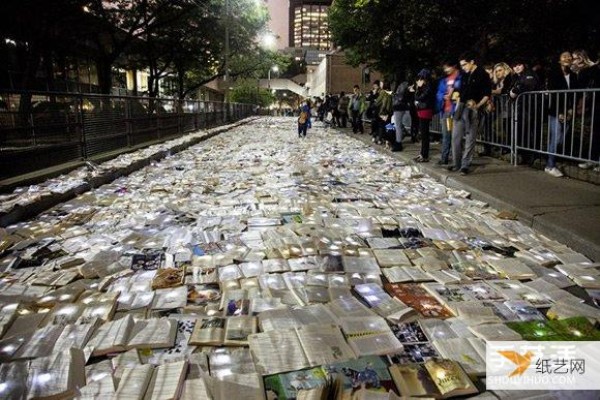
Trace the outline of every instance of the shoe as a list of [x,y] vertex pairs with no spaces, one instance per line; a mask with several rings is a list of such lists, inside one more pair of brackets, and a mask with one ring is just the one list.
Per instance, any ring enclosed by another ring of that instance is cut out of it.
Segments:
[[544,170],[545,172],[554,177],[562,177],[563,175],[563,174],[558,168],[554,167],[551,168],[547,167]]
[[460,168],[461,167],[452,166],[454,165],[450,165],[446,167],[449,172],[454,172],[459,170]]
[[586,162],[578,164],[578,167],[581,169],[592,169],[590,168],[594,167],[594,163],[589,162]]
[[425,162],[429,162],[429,159],[427,158],[425,158],[420,155],[415,158],[414,159],[415,162],[421,163]]
[[460,171],[460,175],[462,176],[466,176],[469,172],[468,168],[461,168]]
[[376,143],[376,139],[374,136],[372,139],[373,144],[374,143]]
[[443,166],[447,166],[448,165],[448,161],[440,160],[437,163],[437,165]]

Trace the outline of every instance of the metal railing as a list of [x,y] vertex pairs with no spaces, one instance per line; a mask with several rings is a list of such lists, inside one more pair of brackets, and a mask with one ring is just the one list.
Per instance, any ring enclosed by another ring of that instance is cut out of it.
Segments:
[[0,92],[0,180],[68,162],[84,160],[106,153],[127,151],[133,148],[177,137],[190,132],[236,121],[253,114],[254,105],[246,104],[140,97],[113,96],[86,94],[35,92]]
[[600,106],[597,102],[600,94],[600,90],[564,90],[562,91],[543,91],[523,93],[517,97],[514,106],[514,114],[512,130],[515,159],[515,164],[519,152],[530,152],[582,162],[600,164]]
[[[506,153],[510,153],[511,161],[516,165],[520,154],[525,153],[556,157],[582,163],[600,164],[600,89],[582,90],[540,91],[523,93],[513,100],[506,95],[492,96],[493,107],[482,113],[477,144],[499,148]],[[431,127],[432,132],[441,133],[440,114],[434,117]]]

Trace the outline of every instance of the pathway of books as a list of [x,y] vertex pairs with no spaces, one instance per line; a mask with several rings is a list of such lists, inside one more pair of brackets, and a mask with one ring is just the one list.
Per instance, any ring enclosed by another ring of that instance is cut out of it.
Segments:
[[[324,392],[335,398],[388,399],[398,396],[445,397],[469,395],[481,398],[519,397],[513,392],[485,392],[485,344],[486,340],[599,340],[597,303],[600,275],[599,265],[480,202],[469,200],[467,193],[451,190],[422,174],[413,166],[404,165],[344,135],[315,127],[304,140],[296,136],[294,119],[264,119],[234,129],[52,209],[36,219],[0,230],[0,398],[163,399],[320,399]],[[443,371],[447,380],[432,379]]]

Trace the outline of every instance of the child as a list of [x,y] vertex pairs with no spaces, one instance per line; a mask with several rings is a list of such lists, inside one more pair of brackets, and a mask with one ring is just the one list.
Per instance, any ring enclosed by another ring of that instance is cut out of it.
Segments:
[[311,126],[311,117],[310,100],[306,100],[305,104],[302,105],[300,109],[300,114],[298,118],[298,134],[300,138],[306,137],[308,128]]

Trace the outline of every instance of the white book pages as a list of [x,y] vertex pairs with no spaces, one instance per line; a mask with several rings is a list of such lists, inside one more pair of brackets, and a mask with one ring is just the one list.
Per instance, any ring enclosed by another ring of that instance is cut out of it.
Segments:
[[375,316],[375,313],[364,305],[357,299],[353,297],[348,298],[344,297],[331,301],[327,306],[336,319],[339,320],[342,318],[351,317],[370,317]]
[[[293,371],[309,367],[310,364],[305,355],[295,329],[281,329],[276,331],[272,331],[255,334],[248,337],[249,346],[258,372],[263,375],[269,375],[284,372]],[[280,350],[285,348],[285,352]]]
[[306,307],[294,309],[290,310],[293,317],[300,325],[300,326],[314,324],[335,324],[335,319],[327,307],[321,304],[314,304]]
[[134,324],[133,318],[128,314],[125,318],[105,323],[98,328],[90,340],[88,341],[87,346],[94,348],[93,355],[96,356],[104,355],[113,352],[120,352],[124,351],[130,334]]
[[466,373],[470,375],[481,375],[485,374],[485,360],[481,357],[479,353],[471,343],[469,339],[457,338],[452,339],[434,340],[433,345],[442,357],[456,361],[464,368]]
[[522,340],[521,335],[502,323],[495,324],[486,324],[474,326],[470,326],[469,329],[472,333],[481,339],[488,341],[517,341]]
[[400,249],[374,249],[373,252],[378,262],[380,267],[405,266],[410,266],[412,265],[404,250]]
[[66,325],[61,333],[54,346],[53,352],[66,351],[71,348],[83,349],[101,322],[97,319],[96,321],[88,324],[73,325],[73,324]]
[[56,353],[48,357],[42,357],[32,360],[29,366],[28,385],[27,399],[45,398],[55,396],[59,398],[71,398],[75,396],[77,389],[85,385],[85,375],[84,368],[85,364],[84,355],[81,350],[71,349],[67,352]]
[[224,342],[226,318],[218,317],[210,317],[208,318],[197,321],[194,328],[188,343],[191,345],[219,345]]
[[152,307],[153,310],[162,310],[167,309],[182,308],[186,306],[187,302],[187,298],[188,290],[187,286],[181,286],[181,287],[165,289],[159,289],[155,291],[155,296],[154,303]]
[[350,346],[358,356],[380,355],[401,353],[403,350],[403,346],[391,331],[387,332],[373,333],[348,337],[348,342]]
[[135,323],[128,341],[127,348],[160,348],[173,347],[177,330],[177,321],[169,318],[151,318],[153,319],[140,320]]
[[209,392],[207,385],[204,378],[197,378],[195,379],[189,379],[184,381],[183,390],[180,399],[183,400],[211,400],[213,399]]
[[330,364],[344,361],[355,358],[355,354],[346,342],[343,335],[338,326],[334,325],[311,325],[301,327],[296,329],[298,336],[305,354],[310,365],[319,365]]
[[25,397],[27,390],[28,375],[29,361],[16,361],[14,362],[0,363],[0,385],[4,389],[0,391],[0,396],[6,400],[21,400]]
[[396,267],[385,268],[381,269],[382,273],[390,283],[396,283],[409,282],[413,280],[409,274],[401,267],[395,266]]
[[77,397],[78,400],[113,400],[114,398],[115,390],[113,378],[109,375],[101,379],[87,383],[87,385],[79,389],[79,394]]
[[158,366],[155,370],[151,382],[144,398],[150,400],[174,400],[179,399],[181,392],[183,388],[183,384],[187,370],[188,365],[186,361],[178,361],[180,362],[169,363]]
[[263,272],[263,266],[261,261],[253,261],[251,262],[246,262],[239,265],[239,267],[242,273],[245,278],[256,277],[262,274]]
[[139,400],[143,400],[152,378],[155,369],[149,365],[141,365],[131,368],[125,368],[115,393],[115,399]]
[[432,341],[442,339],[458,338],[458,336],[448,323],[444,320],[432,318],[427,319],[420,319],[419,323],[421,327],[431,342]]
[[43,328],[35,330],[29,340],[25,341],[23,344],[13,356],[12,359],[35,358],[49,356],[52,352],[55,344],[62,332],[64,327],[61,325],[50,325]]
[[215,399],[260,400],[264,399],[264,391],[262,383],[262,376],[255,373],[253,374],[231,374],[226,376],[221,380],[217,379],[213,379],[212,384],[214,396]]
[[380,269],[379,265],[374,257],[358,257],[342,256],[342,261],[345,273],[369,273],[378,274],[380,273]]
[[256,317],[248,316],[240,316],[236,317],[231,317],[227,318],[225,333],[224,338],[224,343],[227,345],[233,345],[242,346],[247,345],[247,340],[248,336],[257,332],[257,321]]
[[273,331],[279,329],[289,329],[301,326],[301,323],[297,320],[288,307],[279,309],[269,310],[259,314],[259,325],[262,331],[265,332]]

